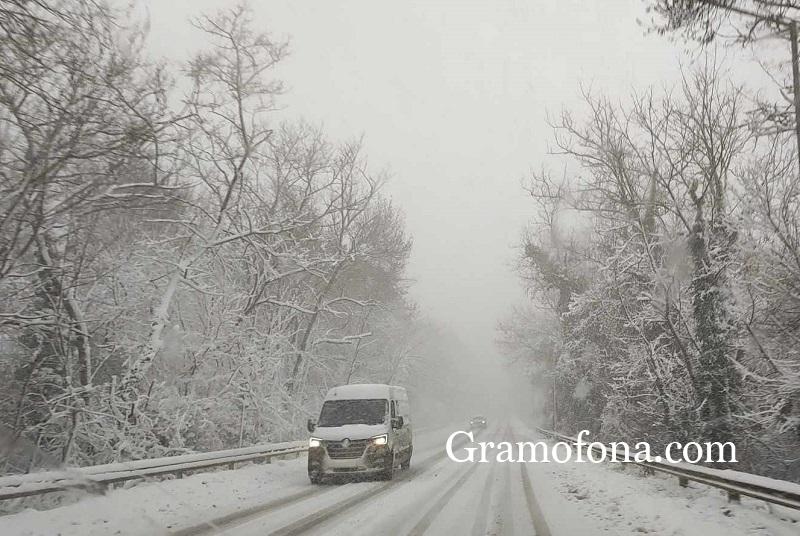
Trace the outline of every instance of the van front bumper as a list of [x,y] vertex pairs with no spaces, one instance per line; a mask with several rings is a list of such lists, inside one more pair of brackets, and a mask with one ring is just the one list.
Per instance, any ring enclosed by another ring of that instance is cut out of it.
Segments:
[[360,456],[355,458],[330,458],[324,441],[321,447],[309,447],[308,452],[308,475],[321,476],[368,474],[380,472],[389,468],[393,462],[391,451],[387,445],[368,445]]

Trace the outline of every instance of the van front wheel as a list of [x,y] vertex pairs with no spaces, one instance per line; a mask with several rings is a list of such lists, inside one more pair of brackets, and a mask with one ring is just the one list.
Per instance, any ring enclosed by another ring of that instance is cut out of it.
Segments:
[[387,463],[387,467],[381,472],[381,479],[389,481],[393,479],[394,472],[395,458],[394,452],[392,453]]
[[413,452],[411,447],[409,447],[408,452],[409,450],[408,455],[405,461],[400,464],[400,468],[403,470],[406,470],[410,468],[411,464],[411,460],[412,454]]

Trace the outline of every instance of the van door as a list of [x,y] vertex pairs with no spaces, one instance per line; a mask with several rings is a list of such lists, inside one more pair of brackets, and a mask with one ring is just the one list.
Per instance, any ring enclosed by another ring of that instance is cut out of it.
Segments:
[[396,439],[400,450],[405,451],[411,446],[412,435],[411,434],[411,425],[409,412],[407,411],[408,405],[403,400],[397,399],[399,400],[392,400],[392,408],[393,416],[402,416],[404,423],[402,428],[395,431],[396,435]]

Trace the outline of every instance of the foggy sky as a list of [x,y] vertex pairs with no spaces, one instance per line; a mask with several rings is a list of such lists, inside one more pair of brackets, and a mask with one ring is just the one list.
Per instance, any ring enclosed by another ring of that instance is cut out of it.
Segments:
[[[288,117],[301,117],[321,125],[335,138],[350,139],[364,135],[371,166],[392,171],[387,191],[405,213],[414,244],[409,273],[415,281],[410,292],[425,314],[453,328],[479,355],[493,358],[494,326],[524,295],[511,267],[521,230],[534,210],[519,184],[529,169],[539,169],[548,162],[546,154],[551,135],[545,115],[577,106],[581,86],[623,98],[635,88],[676,84],[685,46],[646,32],[635,20],[646,16],[641,0],[517,0],[384,2],[376,0],[252,0],[258,21],[275,36],[291,36],[291,54],[278,71],[290,90],[282,99]],[[187,17],[233,4],[222,0],[148,0],[153,51],[178,61],[202,44],[202,36],[188,24]]]

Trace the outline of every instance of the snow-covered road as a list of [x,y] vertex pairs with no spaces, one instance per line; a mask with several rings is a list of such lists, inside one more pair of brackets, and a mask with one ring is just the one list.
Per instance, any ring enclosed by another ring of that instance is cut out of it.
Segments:
[[[432,446],[415,457],[412,468],[402,473],[392,482],[364,482],[322,487],[319,492],[274,509],[236,520],[218,528],[234,536],[317,534],[323,535],[383,534],[533,534],[550,535],[543,518],[537,515],[537,507],[527,500],[532,495],[524,491],[520,466],[508,464],[455,464],[444,456],[444,436]],[[482,435],[482,439],[496,441],[511,439],[509,427],[494,428]],[[183,534],[205,534],[214,532],[200,530]]]
[[[392,482],[373,481],[317,486],[301,483],[287,483],[292,491],[258,505],[174,530],[169,533],[186,536],[223,533],[232,535],[351,534],[395,534],[450,533],[448,528],[470,534],[515,534],[514,529],[526,529],[520,533],[533,534],[532,523],[524,502],[512,506],[512,501],[524,495],[524,489],[511,489],[520,481],[514,479],[497,464],[456,464],[445,458],[443,446],[448,433],[446,429],[419,434],[412,467],[397,474]],[[302,478],[306,479],[303,467],[295,467]],[[483,435],[500,437],[496,430]]]
[[[800,525],[788,511],[770,510],[761,502],[744,499],[742,505],[729,505],[723,495],[703,486],[678,487],[674,479],[657,476],[644,477],[632,467],[624,471],[609,464],[454,463],[445,457],[444,445],[451,428],[418,433],[411,469],[399,472],[392,482],[373,481],[314,486],[307,481],[304,457],[265,465],[251,465],[237,470],[198,474],[179,480],[145,483],[47,511],[27,511],[0,518],[0,535],[50,535],[160,534],[176,536],[228,535],[358,534],[488,534],[555,535],[593,534],[746,535],[797,535]],[[479,435],[483,441],[526,440],[537,438],[530,428],[519,423],[499,423]]]

